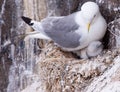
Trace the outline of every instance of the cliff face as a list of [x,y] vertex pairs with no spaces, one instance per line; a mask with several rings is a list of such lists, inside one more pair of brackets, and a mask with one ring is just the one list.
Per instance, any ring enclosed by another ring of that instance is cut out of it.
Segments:
[[24,42],[24,34],[29,31],[33,30],[21,20],[21,16],[23,15],[39,21],[45,17],[67,15],[80,9],[81,5],[88,0],[1,0],[0,3],[0,91],[3,92],[21,92],[19,91],[26,92],[81,92],[100,92],[100,91],[104,92],[104,89],[107,90],[112,87],[117,89],[119,85],[113,87],[112,83],[119,84],[119,70],[119,34],[120,26],[119,28],[120,22],[119,18],[120,12],[119,14],[120,9],[119,5],[120,1],[118,0],[108,0],[110,1],[102,0],[90,0],[96,2],[99,4],[101,11],[103,15],[106,19],[109,24],[108,26],[110,33],[108,32],[105,37],[104,43],[110,48],[114,48],[117,47],[118,49],[103,52],[103,55],[93,58],[89,60],[77,60],[71,53],[63,52],[57,47],[52,44],[52,43],[41,41],[34,39],[30,39]]

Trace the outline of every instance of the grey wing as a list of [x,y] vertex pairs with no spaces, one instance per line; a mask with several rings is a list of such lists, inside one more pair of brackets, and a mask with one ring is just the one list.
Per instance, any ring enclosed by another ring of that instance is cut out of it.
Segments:
[[48,18],[43,21],[42,20],[42,24],[44,31],[46,34],[47,35],[55,42],[59,45],[66,48],[75,48],[79,46],[80,44],[79,40],[81,37],[82,36],[78,34],[74,31],[78,30],[79,27],[74,20],[74,14],[71,15],[63,17],[60,17],[56,18],[58,17],[53,18],[55,17]]

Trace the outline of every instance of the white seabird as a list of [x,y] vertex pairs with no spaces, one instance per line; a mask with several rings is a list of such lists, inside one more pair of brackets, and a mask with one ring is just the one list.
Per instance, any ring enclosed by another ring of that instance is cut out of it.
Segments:
[[103,37],[105,34],[107,26],[107,24],[105,20],[101,14],[99,10],[99,8],[97,4],[89,1],[89,2],[84,3],[81,8],[81,11],[76,12],[67,16],[55,17],[48,17],[40,21],[40,22],[32,20],[32,19],[22,16],[22,19],[35,30],[34,32],[30,32],[28,36],[28,37],[35,38],[51,40],[53,41],[64,50],[67,51],[77,51],[87,47],[90,43],[96,41],[100,41]]
[[90,43],[86,48],[76,51],[72,52],[78,55],[76,56],[80,56],[80,58],[84,58],[85,59],[99,55],[102,51],[103,49],[103,44],[99,41],[94,41]]

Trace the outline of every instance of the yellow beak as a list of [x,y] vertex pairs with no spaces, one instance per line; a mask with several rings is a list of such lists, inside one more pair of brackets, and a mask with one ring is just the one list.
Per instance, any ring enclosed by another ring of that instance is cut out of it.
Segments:
[[90,29],[90,23],[88,23],[87,25],[88,33]]

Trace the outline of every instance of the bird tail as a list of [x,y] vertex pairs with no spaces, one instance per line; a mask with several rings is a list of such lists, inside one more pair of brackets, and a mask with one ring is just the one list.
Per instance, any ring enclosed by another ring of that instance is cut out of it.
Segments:
[[45,39],[50,40],[50,38],[45,34],[41,24],[41,22],[38,22],[31,19],[27,17],[22,16],[21,18],[22,18],[24,22],[33,28],[35,30],[33,32],[29,32],[27,35],[27,37],[32,38]]
[[22,16],[21,18],[22,18],[25,23],[31,26],[31,21],[33,20],[27,17]]

